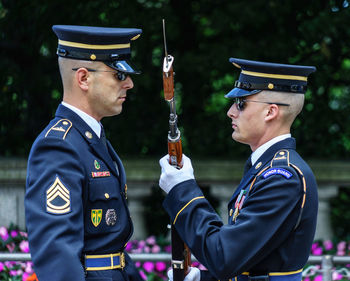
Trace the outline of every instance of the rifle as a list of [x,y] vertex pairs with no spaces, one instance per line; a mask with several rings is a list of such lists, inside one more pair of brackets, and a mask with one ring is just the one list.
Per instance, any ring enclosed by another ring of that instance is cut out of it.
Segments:
[[[165,21],[163,18],[163,27],[164,45],[165,55],[163,63],[163,78],[164,96],[165,100],[169,102],[170,110],[169,121],[168,144],[169,163],[179,169],[182,167],[182,152],[181,135],[177,125],[177,119],[175,102],[174,91],[174,74],[173,67],[174,57],[167,53],[167,48],[165,30]],[[172,224],[171,229],[172,261],[173,275],[173,281],[182,281],[187,273],[191,262],[191,254],[188,246],[184,243],[173,225]]]

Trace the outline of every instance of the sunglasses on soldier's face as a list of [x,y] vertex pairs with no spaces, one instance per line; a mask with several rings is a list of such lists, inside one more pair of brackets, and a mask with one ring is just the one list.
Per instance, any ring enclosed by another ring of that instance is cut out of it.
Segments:
[[247,102],[263,103],[268,104],[273,104],[281,106],[290,106],[290,104],[281,103],[271,102],[258,101],[252,100],[242,99],[244,98],[240,97],[234,99],[234,103],[236,106],[237,110],[242,111],[243,111],[245,107]]
[[[94,69],[86,68],[88,71],[93,72],[110,72],[114,73],[115,77],[120,81],[125,81],[129,75],[126,73],[115,70],[116,71],[102,70],[98,70]],[[73,71],[76,71],[80,68],[72,68]]]

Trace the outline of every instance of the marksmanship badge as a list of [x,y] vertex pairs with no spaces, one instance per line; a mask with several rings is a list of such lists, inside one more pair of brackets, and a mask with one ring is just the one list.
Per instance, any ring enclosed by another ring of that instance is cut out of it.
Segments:
[[96,227],[100,224],[102,217],[102,209],[92,209],[91,212],[91,220],[94,226]]
[[100,165],[98,161],[96,160],[94,160],[94,165],[95,169],[99,170],[100,169]]
[[106,223],[108,226],[112,226],[115,225],[117,218],[116,211],[113,209],[108,209],[105,216]]

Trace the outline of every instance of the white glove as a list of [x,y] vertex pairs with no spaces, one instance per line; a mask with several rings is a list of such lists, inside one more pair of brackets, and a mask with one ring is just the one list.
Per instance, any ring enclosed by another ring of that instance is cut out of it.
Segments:
[[[189,271],[190,270],[186,276],[185,275],[184,281],[200,281],[200,270],[198,268],[194,267],[189,267]],[[173,269],[170,269],[167,274],[169,279],[169,281],[173,281]]]
[[182,158],[182,162],[183,166],[180,170],[174,167],[169,164],[169,155],[164,156],[164,157],[159,160],[159,163],[161,167],[161,173],[159,181],[159,186],[167,193],[169,193],[172,188],[179,183],[180,183],[187,180],[194,179],[193,169],[192,167],[191,160],[183,154]]

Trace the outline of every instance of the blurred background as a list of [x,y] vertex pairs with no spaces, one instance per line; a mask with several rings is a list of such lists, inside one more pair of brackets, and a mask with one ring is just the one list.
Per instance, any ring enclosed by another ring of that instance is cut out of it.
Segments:
[[[232,87],[240,72],[227,61],[231,57],[291,64],[312,65],[317,67],[317,72],[310,76],[304,111],[297,119],[292,129],[292,134],[297,140],[297,149],[306,160],[316,160],[324,163],[337,162],[339,170],[349,166],[350,148],[350,3],[346,0],[309,1],[301,0],[238,0],[234,1],[194,0],[108,0],[81,1],[61,0],[0,0],[0,159],[6,162],[10,159],[26,159],[35,138],[54,115],[57,106],[62,100],[62,87],[58,70],[56,52],[57,38],[50,27],[55,24],[63,24],[117,27],[132,27],[144,29],[141,37],[131,44],[133,60],[144,73],[132,77],[135,85],[124,104],[122,114],[102,121],[106,129],[106,134],[122,159],[158,159],[166,153],[169,108],[163,97],[162,86],[162,63],[164,54],[162,28],[162,18],[166,19],[168,52],[175,57],[174,67],[177,109],[182,136],[184,153],[202,164],[206,161],[244,160],[250,153],[249,147],[232,141],[231,134],[232,128],[226,114],[231,102],[223,97]],[[349,184],[344,184],[331,202],[332,227],[338,237],[348,237],[350,214],[348,208],[350,201]],[[145,213],[148,220],[158,205],[153,203],[161,198],[160,192],[152,192],[152,196],[148,198],[149,213]]]

